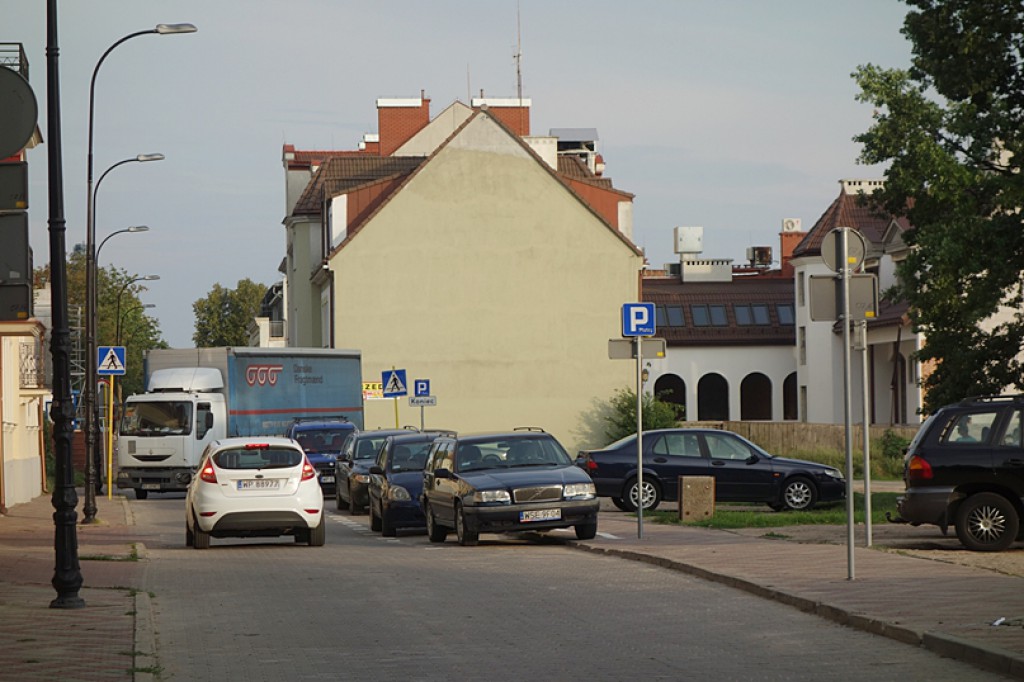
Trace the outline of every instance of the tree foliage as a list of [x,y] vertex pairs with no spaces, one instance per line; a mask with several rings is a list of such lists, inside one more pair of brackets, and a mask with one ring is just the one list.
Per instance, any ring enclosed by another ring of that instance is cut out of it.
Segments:
[[[636,426],[637,422],[636,418],[637,404],[636,392],[629,389],[619,389],[610,401],[611,412],[606,418],[608,425],[606,435],[611,442],[637,432]],[[675,405],[662,401],[653,394],[644,392],[642,400],[642,418],[644,431],[655,429],[676,427],[678,421]]]
[[[145,350],[166,346],[156,319],[146,314],[140,297],[147,289],[142,282],[132,282],[139,276],[113,266],[97,269],[97,325],[96,346],[123,345],[126,349],[126,374],[119,378],[122,394],[126,395],[143,390],[143,354]],[[66,269],[68,317],[73,353],[84,359],[72,366],[84,367],[86,312],[86,259],[84,250],[78,249],[69,254]],[[48,264],[35,269],[33,286],[37,290],[50,280],[50,269]],[[81,391],[85,376],[73,376],[73,388]]]
[[193,307],[196,322],[193,340],[197,347],[240,346],[248,346],[249,336],[248,328],[260,311],[260,305],[268,287],[246,278],[239,281],[235,289],[229,289],[216,284],[207,296],[194,302]]
[[906,0],[911,9],[901,31],[913,42],[912,66],[907,71],[863,65],[853,74],[861,90],[857,98],[876,107],[871,128],[855,139],[863,144],[861,162],[889,164],[884,189],[873,196],[889,213],[907,218],[913,227],[903,235],[911,254],[897,266],[900,280],[895,293],[909,302],[912,322],[926,339],[918,358],[933,369],[924,380],[926,411],[973,394],[996,393],[1008,386],[1024,386],[1020,355],[1024,333],[1021,284],[1024,267],[1024,176],[1020,170],[1024,152],[1024,7],[1019,0]]

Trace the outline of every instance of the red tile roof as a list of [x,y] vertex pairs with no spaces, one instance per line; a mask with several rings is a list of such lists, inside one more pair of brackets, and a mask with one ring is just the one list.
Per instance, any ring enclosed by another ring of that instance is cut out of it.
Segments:
[[836,227],[849,227],[858,231],[869,244],[880,245],[886,230],[895,220],[900,230],[906,230],[910,223],[904,218],[895,218],[880,208],[870,204],[870,195],[849,194],[842,190],[840,194],[832,203],[794,250],[793,257],[820,255],[822,242],[826,234]]
[[323,164],[316,172],[297,202],[293,211],[294,215],[319,214],[324,200],[329,196],[340,194],[365,184],[393,176],[410,174],[425,161],[426,157],[382,157],[364,155],[360,156],[338,156],[326,159]]
[[[658,327],[656,336],[666,339],[668,346],[795,345],[795,325],[780,325],[777,310],[779,304],[794,305],[794,283],[792,279],[745,277],[726,282],[681,282],[677,279],[643,279],[641,300],[658,305],[678,305],[683,307],[686,327]],[[691,306],[703,304],[726,306],[728,326],[694,327]],[[768,304],[770,319],[770,325],[737,325],[734,309],[735,304]]]

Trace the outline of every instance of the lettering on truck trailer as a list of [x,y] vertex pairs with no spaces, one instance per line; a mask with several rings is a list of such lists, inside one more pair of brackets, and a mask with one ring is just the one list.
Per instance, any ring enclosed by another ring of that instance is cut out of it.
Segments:
[[257,384],[261,386],[268,384],[272,386],[276,385],[277,381],[278,375],[283,369],[283,365],[249,365],[245,373],[246,381],[249,386],[253,386]]

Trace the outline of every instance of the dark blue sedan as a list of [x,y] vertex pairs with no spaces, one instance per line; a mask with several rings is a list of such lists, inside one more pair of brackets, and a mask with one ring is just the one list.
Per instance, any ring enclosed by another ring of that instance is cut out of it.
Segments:
[[425,527],[425,520],[419,500],[422,489],[423,471],[431,444],[442,432],[425,432],[390,436],[386,438],[373,465],[369,466],[368,505],[371,530],[380,532],[387,537],[394,537],[400,528],[421,529]]
[[609,497],[616,506],[625,511],[635,511],[639,502],[645,508],[656,508],[661,501],[678,500],[679,478],[695,476],[714,477],[716,501],[764,503],[778,511],[784,509],[802,510],[812,508],[816,503],[845,500],[846,484],[842,473],[834,467],[817,463],[774,456],[738,435],[725,430],[680,428],[644,431],[642,491],[638,485],[637,439],[634,433],[599,450],[581,451],[577,463],[590,474],[596,486],[598,496]]

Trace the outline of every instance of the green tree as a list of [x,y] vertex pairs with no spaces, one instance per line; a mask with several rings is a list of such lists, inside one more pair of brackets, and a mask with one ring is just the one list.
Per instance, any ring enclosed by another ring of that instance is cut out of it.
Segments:
[[[141,283],[131,281],[138,276],[113,266],[97,269],[97,346],[122,345],[126,348],[126,374],[118,379],[123,395],[143,390],[143,354],[145,350],[166,345],[162,338],[157,320],[146,315],[140,295],[148,289]],[[78,248],[69,254],[66,266],[68,317],[73,347],[84,353],[86,345],[84,337],[85,327],[85,279],[86,261],[84,249]],[[50,280],[49,264],[34,269],[34,288],[40,288]],[[74,377],[74,390],[81,390],[84,377]],[[120,345],[117,336],[119,315],[121,326]],[[120,310],[118,310],[118,297],[120,293]]]
[[[629,389],[619,389],[610,401],[611,413],[605,418],[608,424],[606,435],[611,442],[632,434],[636,433],[636,418],[637,404],[636,393]],[[678,420],[675,405],[662,401],[653,394],[645,392],[642,399],[642,415],[644,431],[655,429],[676,427]]]
[[[924,380],[926,411],[973,394],[996,393],[1010,385],[1024,385],[1019,355],[1024,339],[1021,280],[1024,269],[1024,174],[1020,173],[1024,149],[1024,5],[1018,0],[905,0],[911,8],[901,30],[913,44],[912,66],[907,70],[862,66],[853,74],[861,90],[858,99],[875,106],[872,127],[854,140],[863,143],[862,163],[889,163],[884,189],[871,198],[889,213],[906,218],[912,226],[902,237],[911,248],[909,256],[897,266],[900,281],[893,293],[909,302],[912,324],[926,339],[918,358],[934,368]],[[998,309],[1012,313],[992,318]]]
[[248,345],[249,335],[248,328],[260,311],[260,305],[268,287],[246,278],[238,282],[236,289],[228,289],[216,283],[206,298],[195,301],[193,305],[196,321],[193,339],[197,347],[240,346]]

